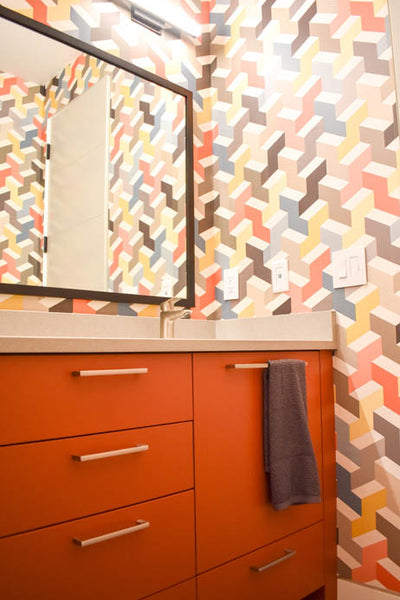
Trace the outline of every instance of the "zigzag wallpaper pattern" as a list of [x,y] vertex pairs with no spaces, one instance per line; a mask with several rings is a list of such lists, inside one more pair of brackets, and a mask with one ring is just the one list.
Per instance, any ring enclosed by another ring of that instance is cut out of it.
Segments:
[[[9,0],[4,5],[91,42],[190,88],[194,92],[195,124],[196,306],[192,316],[199,318],[229,318],[332,309],[337,311],[339,345],[334,360],[337,422],[338,506],[338,568],[340,575],[400,592],[400,156],[392,55],[387,0],[181,0],[181,5],[203,24],[202,41],[165,40],[122,26],[127,18],[112,3],[83,0]],[[1,297],[1,308],[130,314],[156,314],[156,308],[58,299]],[[355,245],[366,248],[368,283],[363,286],[334,290],[330,252]],[[271,293],[271,260],[288,257],[290,272],[290,292],[282,294]],[[240,274],[240,300],[223,301],[222,270],[236,266]]]
[[0,279],[1,283],[20,283],[36,285],[41,284],[43,235],[43,188],[45,144],[39,133],[41,117],[44,111],[45,98],[40,85],[33,82],[26,82],[12,74],[0,72],[0,100],[1,104],[0,117],[0,159],[1,163],[0,188]]

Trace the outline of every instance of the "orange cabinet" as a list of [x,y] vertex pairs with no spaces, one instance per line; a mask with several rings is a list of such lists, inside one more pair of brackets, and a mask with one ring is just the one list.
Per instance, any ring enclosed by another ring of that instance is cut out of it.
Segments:
[[236,600],[263,600],[267,598],[283,600],[297,600],[324,586],[323,565],[324,560],[323,547],[323,529],[322,524],[318,523],[283,539],[210,571],[198,577],[198,600],[219,600],[223,599]]
[[[301,600],[318,589],[321,600],[336,600],[335,551],[335,466],[331,356],[329,351],[232,353],[9,355],[1,356],[2,414],[0,421],[0,597],[9,600],[217,600],[261,600],[266,599]],[[263,464],[262,401],[262,369],[229,369],[227,364],[260,363],[288,356],[306,361],[309,425],[322,485],[322,502],[277,512],[271,507]],[[269,569],[253,569],[271,563]]]

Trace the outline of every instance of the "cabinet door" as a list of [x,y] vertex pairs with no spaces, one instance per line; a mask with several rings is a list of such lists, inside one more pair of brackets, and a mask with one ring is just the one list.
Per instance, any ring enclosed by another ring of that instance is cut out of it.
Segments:
[[[201,572],[265,545],[322,519],[322,504],[297,505],[282,511],[275,511],[269,501],[266,477],[263,466],[263,428],[262,369],[231,369],[226,366],[233,363],[264,363],[269,360],[287,358],[289,353],[258,353],[243,353],[195,354],[194,359],[195,463],[197,543],[198,572]],[[307,399],[310,431],[322,484],[321,424],[319,366],[319,352],[292,352],[289,357],[306,361]]]
[[[194,577],[195,571],[194,524],[193,520],[194,506],[193,492],[184,492],[157,500],[9,537],[0,539],[0,598],[10,600],[137,600]],[[120,534],[125,530],[125,534],[104,541],[97,538],[109,534]],[[127,533],[133,526],[135,531]],[[81,546],[74,539],[86,545]]]

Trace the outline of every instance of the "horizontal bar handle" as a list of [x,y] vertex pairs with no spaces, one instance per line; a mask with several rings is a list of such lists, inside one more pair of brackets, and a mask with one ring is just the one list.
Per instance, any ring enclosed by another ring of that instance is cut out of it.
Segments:
[[264,565],[260,567],[250,566],[251,570],[258,572],[262,572],[283,562],[294,556],[296,554],[296,550],[286,549],[284,551],[285,555],[282,557]]
[[108,451],[83,455],[72,455],[72,459],[79,462],[83,462],[102,459],[107,458],[120,456],[130,454],[138,453],[147,451],[149,449],[149,445],[143,444],[132,447]]
[[74,543],[81,547],[87,547],[87,546],[99,543],[126,535],[148,528],[151,522],[142,520],[137,520],[135,525],[131,527],[119,530],[106,534],[83,540],[73,538]]
[[[252,363],[246,364],[242,363],[244,364],[230,364],[226,365],[226,368],[237,369],[252,369],[263,368],[265,369],[269,367],[269,363]],[[305,362],[305,366],[309,365],[307,364],[309,363]]]
[[72,371],[72,375],[75,376],[85,377],[92,376],[101,376],[122,375],[143,374],[148,373],[148,368],[133,368],[129,369],[112,369],[96,370],[92,370]]
[[230,364],[226,365],[227,368],[236,369],[251,369],[264,368],[268,368],[268,363],[251,363],[249,364]]

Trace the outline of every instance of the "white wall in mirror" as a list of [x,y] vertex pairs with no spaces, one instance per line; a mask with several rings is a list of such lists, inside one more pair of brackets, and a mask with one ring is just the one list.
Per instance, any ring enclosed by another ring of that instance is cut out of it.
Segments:
[[52,287],[63,287],[79,289],[108,290],[108,251],[107,247],[109,152],[109,116],[111,97],[109,76],[105,76],[79,96],[55,113],[48,123],[47,140],[51,148],[51,156],[46,174],[47,184],[45,188],[45,234],[50,241],[43,256],[43,284]]

